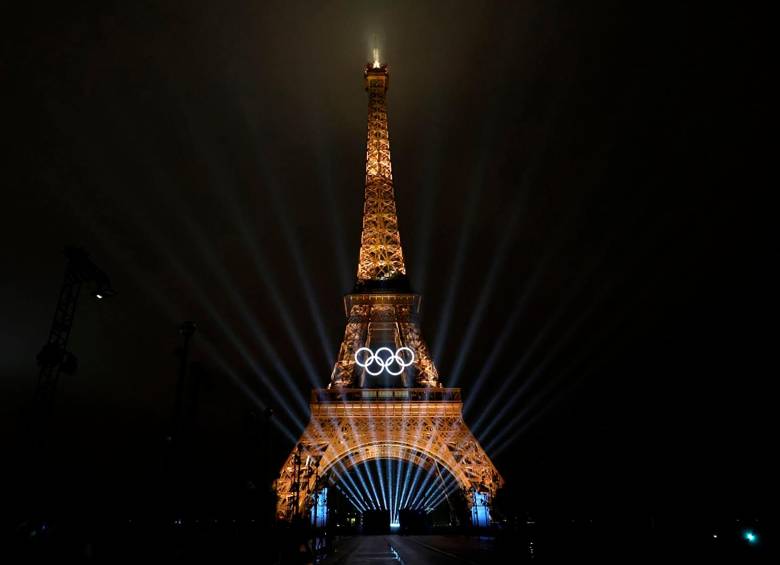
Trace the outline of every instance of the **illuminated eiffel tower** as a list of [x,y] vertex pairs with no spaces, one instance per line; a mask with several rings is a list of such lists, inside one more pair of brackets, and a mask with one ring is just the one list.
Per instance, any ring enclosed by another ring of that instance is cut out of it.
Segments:
[[312,390],[311,419],[296,446],[286,460],[275,483],[277,495],[277,519],[288,520],[306,515],[312,507],[322,507],[325,487],[354,466],[375,459],[395,459],[410,462],[437,473],[443,468],[455,478],[465,495],[474,525],[488,525],[492,501],[503,480],[486,454],[463,421],[460,388],[442,388],[437,371],[421,334],[419,318],[421,297],[411,291],[405,270],[394,197],[386,104],[389,75],[386,64],[380,64],[376,50],[373,63],[366,64],[364,72],[366,90],[369,97],[364,210],[360,253],[355,287],[344,299],[347,326],[328,388]]

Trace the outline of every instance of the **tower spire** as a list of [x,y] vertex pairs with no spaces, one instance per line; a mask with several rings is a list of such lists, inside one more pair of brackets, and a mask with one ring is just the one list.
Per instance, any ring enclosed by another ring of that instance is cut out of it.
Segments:
[[374,49],[374,62],[366,64],[364,71],[365,87],[369,96],[363,221],[360,252],[358,265],[356,290],[409,290],[401,244],[394,196],[386,101],[386,94],[389,84],[389,73],[386,65],[380,62],[378,49]]

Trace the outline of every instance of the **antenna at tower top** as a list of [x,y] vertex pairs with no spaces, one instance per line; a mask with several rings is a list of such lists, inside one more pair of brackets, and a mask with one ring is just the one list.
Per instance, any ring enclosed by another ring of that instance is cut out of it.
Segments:
[[378,69],[380,68],[379,49],[374,47],[373,52],[373,68]]

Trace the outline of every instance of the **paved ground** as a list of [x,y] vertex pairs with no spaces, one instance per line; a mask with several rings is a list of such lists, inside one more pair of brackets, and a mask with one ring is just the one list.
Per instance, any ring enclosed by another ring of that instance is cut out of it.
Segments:
[[323,563],[330,565],[369,564],[382,565],[448,565],[461,564],[480,565],[492,562],[492,565],[496,565],[493,541],[487,538],[468,537],[376,535],[378,536],[362,536],[344,539],[338,544],[336,552]]

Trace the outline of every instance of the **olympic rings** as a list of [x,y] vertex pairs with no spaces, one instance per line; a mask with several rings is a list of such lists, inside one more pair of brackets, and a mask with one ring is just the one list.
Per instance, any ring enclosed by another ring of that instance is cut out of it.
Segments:
[[[389,373],[394,376],[400,375],[406,367],[411,366],[415,359],[414,351],[410,348],[405,346],[399,348],[394,352],[388,347],[381,347],[374,352],[370,349],[366,347],[362,347],[357,350],[354,357],[356,363],[367,371],[370,375],[375,376],[380,375],[385,369]],[[397,371],[393,371],[390,367],[394,364],[398,366]],[[374,365],[379,366],[377,370],[369,368]],[[387,355],[381,355],[382,352],[387,352]]]

